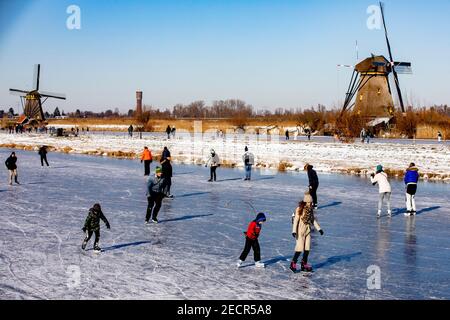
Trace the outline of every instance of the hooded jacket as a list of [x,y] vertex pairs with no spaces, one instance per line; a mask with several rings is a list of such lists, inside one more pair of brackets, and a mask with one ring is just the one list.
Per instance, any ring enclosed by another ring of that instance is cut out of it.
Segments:
[[310,164],[307,168],[307,172],[309,181],[309,185],[314,188],[318,188],[319,184],[319,180],[317,174],[315,170],[312,169],[315,168],[311,165]]
[[261,213],[259,213],[256,218],[256,219],[252,221],[249,225],[246,233],[245,233],[248,239],[253,240],[257,240],[259,237],[262,227],[260,223],[261,222],[266,221],[266,217],[265,214]]
[[163,191],[166,186],[166,181],[162,176],[160,177],[156,176],[154,177],[149,179],[147,185],[147,196],[149,196],[156,193],[163,193]]
[[410,167],[412,168],[408,168],[405,175],[404,181],[406,185],[413,184],[417,184],[419,180],[419,172],[418,168],[414,167]]
[[102,220],[109,229],[110,226],[108,221],[101,210],[96,210],[93,208],[91,208],[85,221],[84,228],[89,231],[95,231],[93,232],[100,230],[100,220]]
[[216,154],[218,153],[213,153],[215,154],[211,154],[207,161],[207,166],[212,167],[218,167],[220,164],[220,160],[218,155]]
[[253,153],[252,153],[248,151],[246,151],[243,156],[242,158],[245,165],[254,165],[254,157]]
[[5,164],[9,171],[10,170],[16,170],[17,168],[16,161],[17,163],[17,157],[10,156],[10,158],[9,156],[5,162]]

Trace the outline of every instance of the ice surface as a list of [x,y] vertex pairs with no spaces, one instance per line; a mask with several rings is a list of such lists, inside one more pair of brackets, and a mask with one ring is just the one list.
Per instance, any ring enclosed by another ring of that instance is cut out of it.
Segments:
[[[417,197],[419,212],[416,218],[406,218],[400,213],[404,208],[404,188],[401,181],[393,181],[393,206],[396,210],[393,218],[376,219],[377,187],[373,187],[367,179],[340,175],[320,174],[319,207],[318,217],[326,236],[314,233],[310,261],[317,271],[309,276],[288,271],[295,244],[291,234],[291,215],[307,186],[306,176],[302,173],[263,175],[256,171],[252,183],[242,182],[243,172],[239,169],[218,169],[219,183],[207,184],[208,169],[200,166],[178,165],[174,167],[173,191],[175,200],[165,200],[159,217],[160,225],[144,225],[146,202],[143,169],[138,161],[49,153],[50,168],[41,168],[37,152],[18,151],[19,179],[22,185],[9,187],[6,168],[0,171],[0,299],[347,299],[450,299],[450,227],[449,188],[447,184],[421,183]],[[263,229],[261,237],[262,256],[267,265],[266,270],[256,270],[252,265],[252,254],[243,269],[238,270],[234,267],[244,244],[243,232],[254,215],[251,204],[259,211],[267,212],[269,218]],[[105,252],[97,256],[91,251],[82,252],[80,247],[83,236],[81,229],[89,207],[99,201],[113,228],[109,231],[102,225],[101,245]],[[368,290],[367,285],[367,268],[373,264],[381,269],[381,290]],[[10,152],[2,148],[0,158],[5,159]]]

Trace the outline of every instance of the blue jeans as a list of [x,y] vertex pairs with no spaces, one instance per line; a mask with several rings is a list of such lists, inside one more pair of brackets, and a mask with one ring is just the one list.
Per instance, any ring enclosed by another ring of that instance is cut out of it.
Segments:
[[246,174],[245,178],[249,180],[251,179],[251,175],[252,165],[247,165],[249,164],[245,165],[245,174]]

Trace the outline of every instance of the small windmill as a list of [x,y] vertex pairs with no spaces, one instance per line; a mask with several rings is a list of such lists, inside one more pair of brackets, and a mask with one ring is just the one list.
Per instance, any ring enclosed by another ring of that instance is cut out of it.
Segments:
[[405,112],[405,108],[399,81],[398,74],[412,74],[411,62],[394,62],[384,14],[384,5],[380,1],[380,7],[389,56],[389,60],[383,56],[376,56],[372,54],[372,57],[366,59],[357,64],[354,68],[353,74],[347,91],[345,101],[341,113],[341,115],[348,110],[354,108],[356,112],[373,117],[384,115],[392,115],[395,111],[391,87],[389,81],[389,77],[392,73],[400,106],[403,113]]
[[[45,118],[42,106],[47,100],[48,98],[52,98],[64,100],[66,99],[66,95],[40,91],[40,64],[37,65],[35,65],[33,81],[33,88],[31,91],[27,90],[9,89],[10,94],[20,96],[25,117],[22,121],[23,123],[36,121],[37,122],[41,122],[45,121]],[[25,99],[25,106],[23,103],[23,99]],[[45,98],[43,102],[41,98]]]

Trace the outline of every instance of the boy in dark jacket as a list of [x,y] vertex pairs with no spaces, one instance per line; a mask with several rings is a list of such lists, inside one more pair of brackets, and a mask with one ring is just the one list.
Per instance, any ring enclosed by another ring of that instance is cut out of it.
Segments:
[[318,209],[317,190],[319,186],[319,180],[316,171],[314,170],[312,165],[308,164],[306,164],[304,168],[308,175],[309,185],[309,192],[313,199],[313,203],[314,209]]
[[155,177],[148,180],[147,189],[147,193],[148,203],[147,212],[146,216],[145,223],[148,224],[151,217],[153,223],[158,223],[157,216],[161,207],[163,198],[165,197],[165,193],[164,193],[166,186],[165,178],[162,175],[162,171],[161,167],[156,167],[155,172]]
[[172,183],[173,169],[171,163],[171,154],[167,147],[164,147],[164,149],[162,153],[161,160],[160,162],[162,167],[162,177],[164,178],[165,182],[165,187],[164,192],[165,196],[169,198],[173,198],[173,195],[171,195],[170,191]]
[[95,252],[101,252],[101,248],[99,247],[100,233],[100,219],[104,222],[107,228],[110,229],[110,225],[108,221],[102,212],[100,204],[94,204],[93,208],[90,209],[83,228],[82,229],[86,234],[86,238],[83,240],[82,248],[84,251],[86,247],[94,232],[95,234],[95,240],[93,248]]
[[409,216],[416,215],[416,208],[415,197],[417,190],[417,184],[419,180],[419,169],[412,162],[406,172],[404,180],[406,187],[406,201],[407,211],[404,216]]
[[13,177],[16,184],[21,184],[18,182],[17,165],[17,158],[15,152],[12,152],[5,162],[5,164],[7,168],[9,171],[9,184],[12,185],[12,183]]
[[39,150],[38,154],[39,152],[41,162],[41,166],[44,166],[44,161],[46,164],[48,168],[49,165],[47,159],[47,152],[48,154],[47,148],[46,146],[42,146]]
[[261,258],[260,253],[260,247],[258,239],[262,228],[262,224],[266,221],[266,217],[264,213],[259,213],[256,218],[256,219],[251,222],[248,227],[247,232],[243,232],[246,236],[246,240],[244,249],[237,264],[238,269],[246,259],[252,247],[254,254],[255,266],[258,268],[263,268],[266,266],[260,262]]

